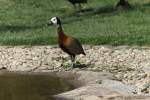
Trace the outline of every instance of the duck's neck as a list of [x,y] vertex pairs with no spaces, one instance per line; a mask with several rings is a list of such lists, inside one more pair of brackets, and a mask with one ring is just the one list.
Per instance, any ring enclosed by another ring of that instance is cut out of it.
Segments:
[[62,38],[66,36],[64,33],[61,25],[60,24],[57,28],[57,31],[59,38]]

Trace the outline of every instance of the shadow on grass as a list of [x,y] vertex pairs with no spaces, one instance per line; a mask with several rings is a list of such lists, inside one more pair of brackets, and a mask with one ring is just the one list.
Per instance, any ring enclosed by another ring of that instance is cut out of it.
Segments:
[[[43,25],[32,26],[28,26],[16,25],[0,25],[0,32],[8,32],[6,31],[14,32],[27,31],[25,30],[37,29],[43,27]],[[45,26],[46,26],[46,25],[45,24]]]
[[61,17],[63,19],[63,23],[66,24],[80,21],[84,20],[86,18],[92,17],[92,16],[100,14],[106,14],[107,15],[108,13],[108,16],[113,15],[113,13],[117,10],[113,8],[115,7],[111,6],[103,6],[105,7],[93,8],[89,8],[83,9],[80,11],[75,12],[65,15]]
[[81,16],[91,16],[99,14],[110,14],[115,12],[116,10],[113,6],[109,5],[111,6],[106,6],[108,5],[100,7],[94,8],[90,8],[84,9],[79,12],[78,11],[76,15]]
[[142,5],[145,7],[150,7],[150,3],[146,3]]
[[79,11],[76,12],[78,13],[83,12],[81,13],[91,12],[95,10],[92,8],[84,8],[86,9],[82,9]]
[[116,13],[129,12],[137,10],[138,6],[136,5],[132,5],[127,9],[118,9],[114,7],[116,6],[112,5],[102,5],[104,6],[93,8],[87,8],[80,10],[82,11],[73,12],[69,14],[62,16],[62,20],[63,18],[64,20],[65,25],[67,23],[71,23],[84,20],[85,18],[89,18],[96,15],[108,16],[110,17],[116,14]]
[[145,3],[143,4],[135,4],[132,6],[132,10],[135,11],[141,11],[139,12],[144,13],[149,14],[150,12],[150,3]]
[[105,7],[100,7],[95,9],[93,12],[93,14],[110,14],[115,12],[117,10],[112,6],[103,6]]

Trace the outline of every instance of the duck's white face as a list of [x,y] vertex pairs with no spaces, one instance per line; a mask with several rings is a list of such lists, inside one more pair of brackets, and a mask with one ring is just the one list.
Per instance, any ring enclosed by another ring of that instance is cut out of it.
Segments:
[[51,23],[55,25],[58,25],[57,20],[57,19],[58,18],[55,17],[51,18]]

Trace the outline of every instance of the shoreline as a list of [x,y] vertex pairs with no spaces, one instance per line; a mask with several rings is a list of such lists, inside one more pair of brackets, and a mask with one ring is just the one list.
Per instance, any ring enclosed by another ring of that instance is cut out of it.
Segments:
[[15,72],[15,71],[12,72],[4,70],[0,72],[0,75],[6,74],[8,73],[24,75],[48,75],[54,77],[62,78],[66,80],[69,84],[74,86],[74,89],[70,91],[67,91],[63,93],[57,94],[53,96],[56,100],[111,100],[148,100],[150,99],[150,95],[139,95],[135,93],[135,91],[134,87],[125,84],[115,78],[113,74],[104,72],[100,72],[84,71],[66,71],[58,72],[54,71],[48,72],[23,72],[19,71]]
[[[77,62],[80,62],[81,64],[85,64],[86,67],[82,68],[76,68],[71,71],[75,72],[82,71],[92,71],[101,73],[102,72],[110,73],[114,75],[117,80],[121,81],[123,84],[130,85],[135,87],[137,91],[137,94],[141,95],[146,94],[146,95],[150,95],[150,85],[149,87],[150,81],[150,61],[149,63],[150,57],[150,47],[143,47],[117,46],[96,46],[84,45],[84,48],[87,55],[86,56],[82,56],[82,55],[77,56]],[[70,59],[67,54],[66,54],[57,47],[59,46],[54,45],[52,46],[0,46],[0,57],[1,55],[0,64],[0,68],[3,69],[3,68],[9,71],[22,72],[54,72],[52,71],[59,72],[70,71],[69,67]]]

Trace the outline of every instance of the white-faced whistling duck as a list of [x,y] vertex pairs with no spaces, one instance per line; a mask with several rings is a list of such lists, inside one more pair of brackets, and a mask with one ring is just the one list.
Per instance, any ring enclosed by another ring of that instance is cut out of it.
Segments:
[[82,47],[82,46],[78,40],[70,36],[68,36],[65,34],[64,33],[63,28],[62,30],[62,25],[60,19],[57,17],[53,17],[52,19],[51,17],[50,23],[47,25],[55,25],[57,28],[58,35],[58,39],[59,47],[65,52],[70,55],[72,63],[71,62],[71,67],[73,68],[75,64],[75,59],[76,55],[77,55],[81,54],[86,55]]

